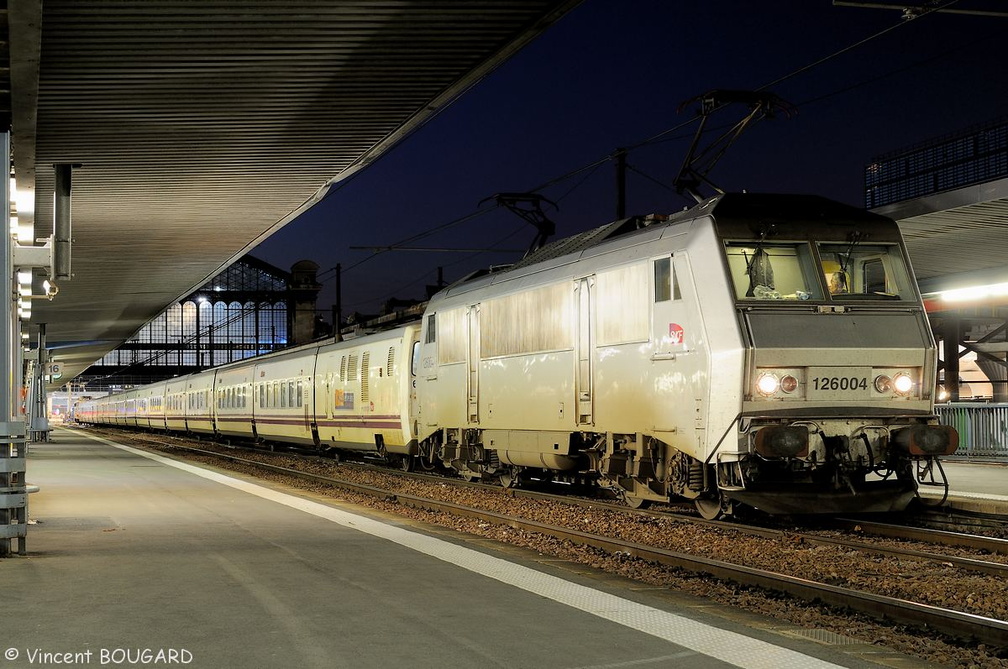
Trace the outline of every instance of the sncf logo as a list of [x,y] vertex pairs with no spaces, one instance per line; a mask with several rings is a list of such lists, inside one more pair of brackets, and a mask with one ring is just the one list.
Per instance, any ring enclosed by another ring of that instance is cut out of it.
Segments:
[[669,323],[669,339],[672,344],[682,344],[684,340],[684,330],[682,326],[676,323]]

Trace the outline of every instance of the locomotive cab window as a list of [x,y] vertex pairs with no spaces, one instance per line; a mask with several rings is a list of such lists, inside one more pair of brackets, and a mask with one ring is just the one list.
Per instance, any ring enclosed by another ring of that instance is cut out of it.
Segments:
[[823,275],[832,300],[838,301],[857,300],[915,300],[904,259],[898,245],[871,245],[848,242],[844,243],[820,243],[819,248]]
[[427,329],[425,342],[429,344],[436,342],[436,322],[435,318],[436,314],[432,314],[427,317]]
[[654,277],[655,281],[654,292],[654,302],[658,303],[671,300],[677,300],[681,299],[681,295],[675,273],[674,267],[671,262],[671,256],[654,260]]
[[727,258],[737,300],[822,300],[823,296],[817,269],[808,243],[742,243],[735,242],[726,244]]

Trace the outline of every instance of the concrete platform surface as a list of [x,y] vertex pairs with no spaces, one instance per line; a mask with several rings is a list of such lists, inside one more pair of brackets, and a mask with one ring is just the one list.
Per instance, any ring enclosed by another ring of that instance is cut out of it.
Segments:
[[355,507],[143,453],[74,431],[56,430],[50,443],[32,445],[27,478],[42,489],[30,497],[28,555],[0,561],[4,598],[0,669],[43,665],[241,667],[689,667],[693,669],[733,666],[761,668],[870,667],[879,659],[901,665],[890,651],[866,645],[861,649],[774,632],[787,625],[765,622],[750,628],[746,613],[722,616],[710,602],[684,610],[666,589],[626,589],[627,582],[563,567],[517,549],[496,551],[485,542],[382,517]]
[[[942,465],[949,482],[948,505],[957,510],[999,515],[1008,515],[1008,463],[984,462],[943,461]],[[933,499],[941,496],[941,489],[930,489],[922,487],[922,496]]]

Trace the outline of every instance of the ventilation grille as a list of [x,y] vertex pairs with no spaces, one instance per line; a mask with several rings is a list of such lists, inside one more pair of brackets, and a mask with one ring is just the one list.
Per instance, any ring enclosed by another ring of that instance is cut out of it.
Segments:
[[362,357],[361,372],[361,395],[362,409],[369,401],[369,390],[368,386],[369,372],[369,352],[364,352]]
[[346,382],[355,381],[357,378],[357,358],[356,354],[350,354],[347,367],[346,376],[342,379]]

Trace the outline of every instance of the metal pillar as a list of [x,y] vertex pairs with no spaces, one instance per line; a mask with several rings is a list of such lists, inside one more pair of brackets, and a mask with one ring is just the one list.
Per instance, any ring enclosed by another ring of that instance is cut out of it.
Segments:
[[31,406],[29,414],[30,441],[48,441],[50,430],[48,418],[47,398],[45,385],[46,370],[48,362],[48,356],[46,346],[46,324],[42,323],[39,325],[38,340],[38,360],[32,379],[33,387],[31,395]]
[[200,330],[201,326],[200,317],[200,303],[197,299],[195,306],[195,367],[197,370],[202,369],[203,365],[202,363]]
[[944,321],[942,336],[944,377],[944,387],[948,394],[948,400],[952,402],[959,401],[959,352],[961,333],[960,323],[957,315],[951,314]]
[[72,227],[71,201],[72,195],[72,168],[79,165],[62,163],[53,165],[55,172],[53,254],[53,279],[59,281],[71,279],[71,249]]
[[341,331],[343,314],[342,313],[342,297],[341,274],[341,263],[337,263],[336,268],[336,303],[333,309],[334,331],[334,340],[338,342],[342,341],[342,336]]
[[[15,279],[13,263],[12,239],[9,230],[9,225],[6,220],[0,233],[0,262],[2,273],[4,295],[0,296],[0,557],[11,556],[13,539],[17,539],[17,553],[26,555],[27,509],[27,498],[25,482],[25,425],[23,421],[15,422],[15,403],[20,388],[13,385],[14,378],[20,375],[21,346],[20,333],[15,307]],[[5,165],[10,165],[10,133],[5,132],[0,135],[0,157]],[[2,207],[8,220],[11,207],[10,180],[4,177]]]

